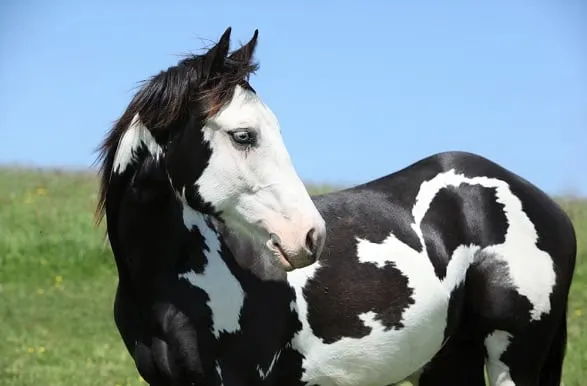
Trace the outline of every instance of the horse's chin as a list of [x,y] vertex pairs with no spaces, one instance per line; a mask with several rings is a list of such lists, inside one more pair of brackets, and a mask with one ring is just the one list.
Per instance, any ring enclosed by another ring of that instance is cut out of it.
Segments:
[[281,281],[285,279],[286,272],[291,271],[290,264],[284,257],[277,254],[266,245],[270,240],[269,236],[264,237],[237,226],[223,219],[212,218],[212,221],[215,228],[220,234],[224,243],[232,253],[234,258],[241,267],[250,271],[256,276],[264,280],[276,280]]

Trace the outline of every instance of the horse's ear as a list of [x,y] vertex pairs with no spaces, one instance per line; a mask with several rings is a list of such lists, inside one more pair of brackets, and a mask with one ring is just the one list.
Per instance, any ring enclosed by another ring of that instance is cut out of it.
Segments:
[[221,68],[228,53],[229,49],[230,41],[231,27],[228,27],[222,35],[220,39],[216,45],[208,50],[208,51],[204,56],[203,66],[204,74],[212,74],[217,70]]
[[253,36],[250,41],[231,54],[228,58],[241,62],[250,63],[253,57],[255,49],[257,44],[258,36],[258,28],[254,32]]

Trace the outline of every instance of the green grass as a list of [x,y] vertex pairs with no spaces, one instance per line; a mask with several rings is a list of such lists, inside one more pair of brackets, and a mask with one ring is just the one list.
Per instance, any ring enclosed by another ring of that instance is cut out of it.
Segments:
[[[0,385],[137,385],[142,384],[132,362],[121,342],[112,319],[112,303],[116,280],[115,270],[108,245],[103,238],[103,227],[95,228],[93,220],[93,212],[96,200],[96,177],[91,174],[9,169],[0,169]],[[569,334],[568,353],[565,365],[565,386],[583,384],[582,375],[587,365],[587,249],[587,203],[574,200],[564,200],[563,204],[575,221],[580,242],[580,251],[569,311]],[[320,186],[321,192],[328,189]]]

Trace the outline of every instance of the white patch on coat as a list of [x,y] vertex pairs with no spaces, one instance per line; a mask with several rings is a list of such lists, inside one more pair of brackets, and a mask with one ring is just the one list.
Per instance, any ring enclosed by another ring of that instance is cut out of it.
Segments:
[[501,357],[509,345],[512,335],[505,331],[497,330],[487,336],[485,340],[485,346],[487,350],[488,359],[487,360],[487,371],[490,383],[491,386],[515,386],[515,382],[513,382],[508,366],[500,360]]
[[442,347],[449,299],[449,293],[438,280],[429,259],[391,235],[381,244],[372,243],[366,240],[358,240],[358,256],[361,263],[373,263],[380,267],[384,266],[386,262],[393,262],[398,270],[408,278],[408,286],[413,289],[412,298],[416,301],[405,310],[402,316],[403,328],[386,330],[382,323],[376,319],[377,313],[369,312],[359,315],[364,324],[372,329],[367,336],[360,338],[345,337],[331,344],[326,344],[312,333],[307,317],[307,304],[301,292],[306,280],[315,268],[300,272],[295,271],[288,274],[288,281],[296,291],[298,312],[303,328],[293,339],[291,346],[305,356],[302,364],[304,371],[302,380],[310,384],[318,384],[322,386],[337,385],[384,385],[401,381],[421,367]]
[[162,149],[156,141],[146,126],[142,123],[138,114],[136,114],[133,118],[129,126],[120,139],[115,154],[113,165],[113,172],[119,174],[123,173],[125,171],[129,164],[136,161],[135,157],[136,157],[135,151],[139,148],[141,144],[144,144],[151,155],[158,156],[162,153]]
[[[424,246],[420,225],[434,198],[441,189],[450,186],[458,187],[462,183],[496,189],[497,202],[504,204],[504,211],[508,224],[504,243],[487,247],[483,249],[484,254],[491,254],[496,259],[506,263],[512,284],[518,293],[528,298],[532,306],[530,317],[534,320],[539,320],[542,315],[550,313],[550,295],[553,289],[556,279],[551,256],[537,247],[538,234],[533,224],[523,209],[520,199],[512,193],[507,183],[501,180],[485,177],[466,177],[462,174],[456,174],[454,170],[439,174],[432,179],[423,183],[418,194],[413,212],[416,221],[414,228]],[[468,256],[461,256],[458,260],[450,260],[446,273],[462,269],[463,259],[472,262]],[[455,282],[455,277],[447,275],[444,281]]]
[[460,245],[454,250],[449,263],[446,268],[446,274],[442,282],[445,288],[451,291],[453,290],[463,283],[466,277],[467,271],[475,259],[475,255],[482,249],[478,246],[474,245]]
[[207,224],[204,215],[191,209],[183,204],[183,218],[185,226],[190,230],[196,227],[203,237],[208,250],[203,250],[207,260],[207,265],[202,273],[197,273],[191,269],[177,276],[181,279],[185,279],[192,285],[205,291],[209,297],[207,303],[212,313],[212,325],[214,334],[218,339],[220,332],[233,333],[240,330],[240,317],[245,295],[242,286],[227,266],[221,256],[221,245],[218,233]]

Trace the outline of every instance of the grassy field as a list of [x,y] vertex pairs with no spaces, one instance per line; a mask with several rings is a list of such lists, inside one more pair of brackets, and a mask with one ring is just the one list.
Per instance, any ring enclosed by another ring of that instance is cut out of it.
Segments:
[[[121,343],[112,319],[112,302],[116,279],[113,263],[108,246],[103,238],[103,228],[96,229],[93,224],[93,212],[96,199],[96,180],[94,175],[0,169],[0,385],[77,385],[138,385],[142,383],[129,356]],[[566,386],[582,385],[587,362],[587,244],[587,202],[565,199],[563,203],[575,222],[580,242],[580,251],[569,311],[569,340],[564,382]]]

